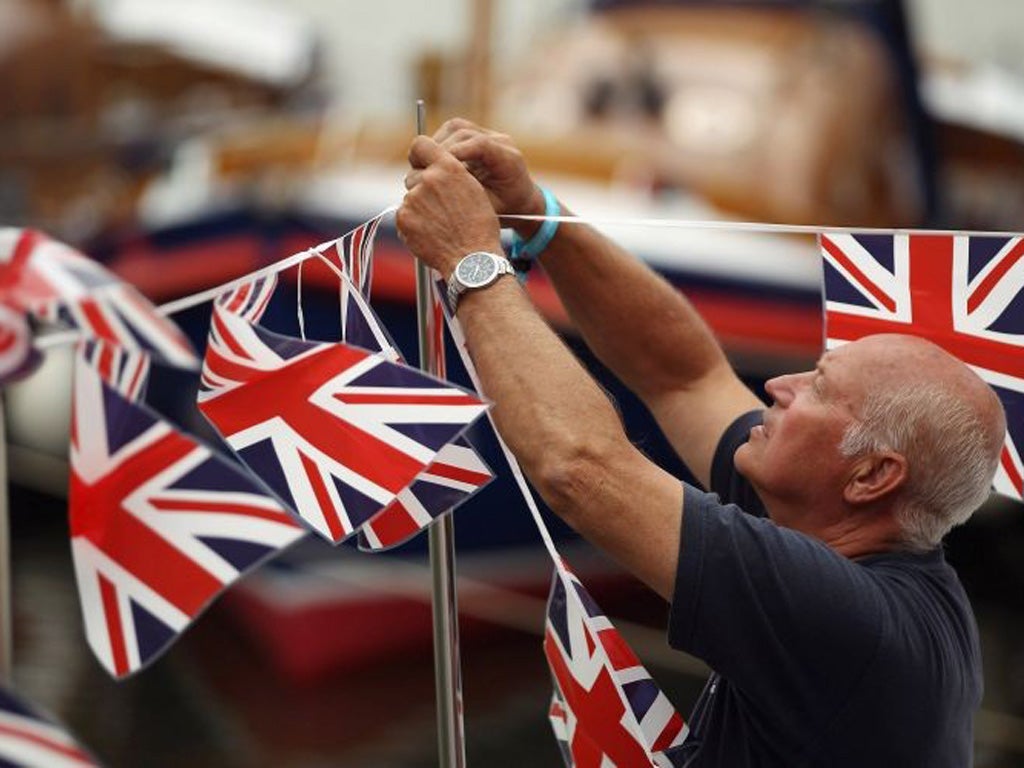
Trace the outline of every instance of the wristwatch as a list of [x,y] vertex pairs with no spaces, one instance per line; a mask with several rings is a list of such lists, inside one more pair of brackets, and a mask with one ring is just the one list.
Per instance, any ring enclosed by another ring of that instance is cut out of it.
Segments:
[[476,251],[468,254],[459,261],[447,282],[447,298],[451,313],[455,314],[459,300],[466,291],[480,289],[492,284],[502,275],[515,273],[512,264],[503,256],[484,251]]

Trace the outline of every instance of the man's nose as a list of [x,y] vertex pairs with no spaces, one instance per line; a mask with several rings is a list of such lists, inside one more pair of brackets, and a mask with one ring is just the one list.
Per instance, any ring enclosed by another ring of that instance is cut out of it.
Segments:
[[766,392],[774,401],[778,402],[780,393],[784,386],[784,382],[785,376],[777,376],[766,381],[764,386]]
[[770,397],[777,403],[782,406],[787,406],[792,399],[799,383],[801,374],[788,374],[775,377],[766,381],[765,386],[765,390]]

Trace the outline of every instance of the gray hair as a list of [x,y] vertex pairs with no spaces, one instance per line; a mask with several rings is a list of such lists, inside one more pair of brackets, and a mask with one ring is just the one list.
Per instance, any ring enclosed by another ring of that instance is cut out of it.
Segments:
[[935,383],[869,394],[863,406],[860,419],[848,427],[839,446],[841,454],[848,458],[886,450],[896,451],[907,459],[909,478],[895,515],[904,533],[903,544],[912,551],[925,551],[936,547],[948,531],[967,520],[986,499],[999,461],[999,452],[992,450],[992,437],[974,410],[967,403]]

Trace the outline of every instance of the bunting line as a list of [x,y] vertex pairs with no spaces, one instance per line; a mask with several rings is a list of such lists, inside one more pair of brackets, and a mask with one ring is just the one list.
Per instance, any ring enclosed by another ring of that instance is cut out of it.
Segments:
[[[813,235],[842,233],[890,235],[915,234],[1012,237],[1020,234],[1015,232],[967,230],[939,230],[904,228],[882,228],[812,225],[796,225],[734,221],[643,218],[625,218],[590,216],[557,216],[518,214],[505,214],[500,217],[507,220],[548,221],[570,224],[586,224],[596,226],[634,226],[638,227],[735,231],[768,234],[806,234]],[[341,236],[322,243],[248,274],[207,290],[166,303],[156,308],[163,315],[172,315],[216,298],[219,294],[269,274],[280,272],[315,256],[323,257],[323,252],[352,234],[359,227],[354,227]],[[35,347],[41,351],[76,341],[81,335],[76,330],[46,335],[35,340]],[[372,218],[381,217],[396,211],[400,205],[391,205]]]
[[[337,237],[290,256],[280,261],[219,286],[161,305],[158,309],[162,314],[171,315],[213,299],[221,293],[269,274],[278,273],[306,260],[315,257],[322,257],[324,251],[332,247],[356,230],[358,226]],[[384,209],[373,218],[384,216],[395,212],[399,206],[393,205]]]
[[528,221],[549,221],[572,224],[586,224],[598,226],[630,226],[659,228],[721,230],[768,234],[807,234],[811,235],[828,234],[897,235],[974,236],[997,237],[1018,237],[1020,232],[998,231],[954,230],[907,228],[881,228],[829,225],[797,225],[739,221],[642,218],[624,218],[593,216],[561,216],[514,214],[502,214],[499,218]]
[[[215,299],[222,293],[236,288],[265,276],[281,272],[310,258],[319,257],[329,263],[323,255],[324,251],[334,246],[358,228],[357,226],[338,237],[324,242],[248,274],[200,292],[171,301],[157,307],[157,311],[166,316],[174,314]],[[82,335],[77,331],[65,331],[44,336],[35,340],[34,344],[36,348],[42,351],[65,344],[76,342]],[[396,211],[398,206],[394,205],[386,208],[373,218],[380,217]]]
[[303,308],[302,285],[302,272],[305,261],[301,261],[298,265],[296,280],[296,304],[297,318],[300,337],[303,341],[307,341],[305,329],[305,320]]

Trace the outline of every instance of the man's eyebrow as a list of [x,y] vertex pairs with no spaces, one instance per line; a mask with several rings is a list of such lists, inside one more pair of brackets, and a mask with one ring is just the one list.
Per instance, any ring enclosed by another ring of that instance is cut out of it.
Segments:
[[815,375],[812,385],[815,392],[820,395],[823,394],[825,387],[825,383],[824,379],[825,371],[821,361],[819,361],[815,368],[816,377]]

